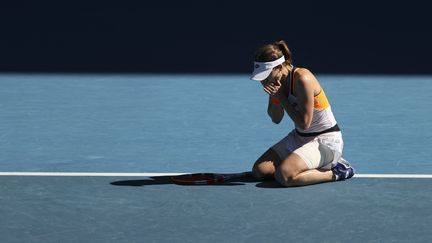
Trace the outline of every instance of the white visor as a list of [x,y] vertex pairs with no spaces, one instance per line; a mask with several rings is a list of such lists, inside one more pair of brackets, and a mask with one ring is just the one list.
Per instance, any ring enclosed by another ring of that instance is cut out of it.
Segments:
[[280,57],[280,58],[270,62],[254,62],[254,69],[252,75],[250,79],[258,81],[261,81],[267,78],[270,74],[273,68],[285,62],[285,60],[284,56]]

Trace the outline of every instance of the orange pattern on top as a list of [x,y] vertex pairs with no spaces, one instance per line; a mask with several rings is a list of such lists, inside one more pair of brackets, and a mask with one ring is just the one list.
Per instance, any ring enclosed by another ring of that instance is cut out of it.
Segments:
[[316,96],[314,98],[314,108],[319,110],[323,110],[331,106],[330,105],[330,104],[323,89],[321,89],[320,93]]
[[[323,110],[331,106],[328,100],[324,91],[322,89],[318,95],[314,97],[314,108],[319,110]],[[280,101],[276,98],[275,97],[271,97],[271,102],[276,105],[281,105]]]

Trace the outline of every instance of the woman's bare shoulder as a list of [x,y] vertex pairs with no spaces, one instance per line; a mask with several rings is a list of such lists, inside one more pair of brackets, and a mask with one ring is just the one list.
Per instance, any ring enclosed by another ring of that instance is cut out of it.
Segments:
[[300,80],[303,82],[308,82],[315,81],[316,79],[314,75],[309,69],[301,67],[299,67],[295,69],[294,75],[294,79],[296,80]]

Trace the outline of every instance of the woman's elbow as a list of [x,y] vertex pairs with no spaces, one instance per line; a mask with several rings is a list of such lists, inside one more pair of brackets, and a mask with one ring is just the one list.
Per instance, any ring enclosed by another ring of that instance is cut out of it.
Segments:
[[280,123],[282,119],[281,118],[277,119],[272,117],[272,122],[276,124],[279,124]]
[[278,124],[280,123],[283,117],[283,112],[278,114],[279,113],[274,113],[270,111],[268,111],[268,114],[271,119],[273,123]]
[[284,116],[279,116],[269,113],[269,117],[270,117],[273,123],[278,124],[280,123],[283,117]]

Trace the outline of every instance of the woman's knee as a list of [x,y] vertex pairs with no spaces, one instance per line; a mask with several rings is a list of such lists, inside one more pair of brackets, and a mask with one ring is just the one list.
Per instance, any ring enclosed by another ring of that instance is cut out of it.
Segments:
[[263,162],[255,164],[252,169],[252,174],[255,179],[259,180],[267,178],[271,178],[274,175],[275,169],[272,162],[270,161],[263,161]]
[[256,161],[252,169],[252,173],[255,178],[258,179],[273,178],[276,169],[280,164],[280,159],[278,155],[273,149],[269,149]]

